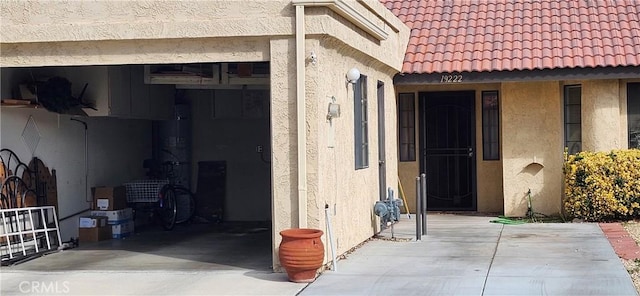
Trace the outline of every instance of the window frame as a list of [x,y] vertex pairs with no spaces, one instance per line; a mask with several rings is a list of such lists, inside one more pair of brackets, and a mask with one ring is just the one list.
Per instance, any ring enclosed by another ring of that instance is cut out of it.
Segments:
[[[572,84],[568,85],[563,85],[563,119],[564,141],[564,146],[568,153],[569,154],[574,154],[582,151],[582,88],[582,84]],[[572,121],[568,122],[569,116],[566,115],[569,113],[568,106],[578,106],[580,116],[577,122]],[[569,103],[569,92],[573,89],[579,89],[580,93],[579,99],[579,104],[573,103]],[[578,138],[580,139],[577,141],[569,141],[570,134],[569,129],[571,126],[575,126],[579,127],[580,132]],[[576,151],[572,151],[571,146],[575,144],[576,142],[579,146],[579,149]],[[575,143],[570,146],[569,143]]]
[[[627,123],[627,134],[628,144],[627,149],[640,149],[640,82],[628,82],[626,86],[627,94],[627,103],[626,107]],[[639,118],[635,121],[633,121],[632,118]],[[635,148],[633,145],[635,140],[636,144]],[[637,91],[632,89],[637,88]],[[632,93],[636,95],[634,97]],[[631,114],[632,111],[635,114]]]
[[416,108],[415,93],[398,93],[398,158],[400,162],[416,162],[416,142],[415,129],[416,125],[415,114]]
[[354,104],[354,146],[355,168],[356,170],[361,169],[369,168],[369,150],[368,127],[368,88],[367,84],[368,80],[366,75],[361,75],[359,79],[353,84]]
[[[493,90],[489,91],[481,91],[482,133],[483,161],[498,161],[501,159],[500,134],[500,98],[498,90]],[[495,95],[495,108],[487,108],[488,103],[484,102]],[[495,151],[491,148],[493,143],[496,146]],[[495,112],[495,114],[489,114],[489,112]],[[492,119],[496,119],[494,123]]]

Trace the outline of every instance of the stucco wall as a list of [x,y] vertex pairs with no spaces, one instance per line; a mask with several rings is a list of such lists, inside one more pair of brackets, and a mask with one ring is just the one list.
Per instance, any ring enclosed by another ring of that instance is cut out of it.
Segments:
[[291,35],[293,31],[291,24],[293,9],[282,9],[291,6],[290,1],[277,0],[237,1],[232,0],[212,1],[189,1],[98,1],[82,2],[70,1],[66,2],[34,1],[3,1],[1,5],[3,21],[0,25],[0,38],[3,43],[17,43],[75,41],[161,39],[174,38],[199,38],[213,36],[252,36]]
[[[329,205],[333,233],[338,255],[370,237],[379,229],[377,217],[373,213],[373,204],[379,199],[378,128],[377,82],[381,81],[385,84],[386,162],[386,185],[397,193],[397,149],[395,143],[396,133],[395,97],[389,68],[380,63],[366,63],[366,57],[340,41],[329,37],[307,40],[308,49],[317,51],[318,59],[317,65],[307,64],[307,100],[310,134],[315,135],[309,138],[308,150],[309,154],[309,226],[327,231],[324,209],[325,205]],[[345,74],[353,67],[358,68],[362,74],[367,76],[369,164],[368,168],[355,170],[354,133],[354,97],[353,86],[346,83]],[[328,102],[332,102],[332,96],[341,107],[340,117],[327,121]],[[325,235],[328,256],[328,241]]]
[[[476,143],[477,187],[477,210],[480,212],[502,212],[503,208],[502,161],[486,161],[482,159],[482,125],[481,92],[487,90],[500,90],[500,84],[466,84],[464,85],[415,85],[411,86],[403,85],[397,87],[397,93],[415,93],[416,103],[415,102],[416,110],[415,116],[416,122],[416,161],[410,162],[399,162],[398,168],[400,179],[406,195],[410,211],[415,213],[415,178],[419,173],[420,150],[419,141],[419,126],[418,122],[419,118],[418,101],[418,92],[475,90],[476,94]],[[500,100],[504,94],[500,93]]]
[[561,203],[563,134],[562,117],[561,88],[559,82],[544,82],[518,83],[504,82],[501,89],[502,108],[501,115],[502,121],[501,125],[503,142],[502,147],[504,195],[504,214],[508,216],[525,216],[527,209],[527,191],[531,189],[534,210],[546,214],[559,213]]
[[[77,122],[71,121],[70,116],[54,114],[43,109],[11,108],[1,107],[0,112],[0,148],[7,148],[13,150],[23,162],[29,162],[32,156],[30,151],[20,138],[29,116],[33,116],[41,137],[33,156],[40,158],[49,169],[56,170],[57,181],[58,209],[61,218],[89,208],[91,197],[91,191],[85,192],[84,127]],[[88,181],[89,189],[94,186],[113,186],[144,177],[143,160],[151,157],[151,123],[147,121],[106,118],[80,118],[88,123]],[[78,218],[74,217],[60,222],[61,236],[65,241],[78,235]],[[136,141],[129,141],[135,137]],[[5,94],[3,86],[3,98]]]
[[[373,203],[378,199],[377,138],[377,111],[376,99],[370,99],[369,108],[369,156],[370,168],[355,171],[353,145],[353,103],[346,98],[354,92],[348,90],[345,81],[345,74],[351,67],[358,67],[362,73],[369,76],[369,98],[376,98],[376,83],[378,79],[385,83],[387,100],[394,98],[391,79],[400,67],[408,35],[408,29],[402,25],[397,34],[390,30],[389,40],[376,41],[325,8],[308,9],[305,24],[306,33],[305,56],[312,51],[319,57],[315,66],[306,59],[305,68],[306,91],[305,95],[307,146],[307,226],[325,230],[326,260],[329,256],[329,242],[326,237],[325,204],[330,205],[337,254],[343,253],[370,237],[378,229],[378,223],[372,212]],[[280,243],[279,230],[298,226],[297,157],[296,147],[297,139],[295,92],[295,46],[293,38],[271,41],[272,139],[273,143],[274,247]],[[387,185],[395,188],[397,174],[395,145],[389,139],[396,138],[395,111],[394,104],[387,103]],[[329,127],[326,117],[327,105],[332,95],[342,107],[342,116],[332,121],[333,128]],[[274,250],[274,266],[278,270],[277,246]],[[334,137],[333,148],[328,148],[332,131]],[[370,3],[384,9],[380,3]]]
[[[386,154],[387,172],[386,184],[397,192],[397,152],[395,142],[396,135],[395,98],[391,74],[393,70],[381,63],[369,62],[365,55],[336,39],[324,35],[317,38],[308,38],[305,43],[307,51],[314,51],[318,59],[316,65],[306,61],[306,96],[305,100],[307,119],[307,180],[308,202],[307,211],[308,227],[321,229],[326,232],[322,239],[326,246],[325,261],[330,260],[329,241],[327,235],[327,222],[325,218],[325,205],[329,205],[332,228],[338,254],[342,254],[373,235],[379,229],[378,220],[373,213],[373,204],[379,199],[378,178],[378,136],[377,81],[382,81],[385,85]],[[290,137],[273,138],[274,158],[285,161],[274,161],[274,232],[297,225],[297,196],[296,187],[286,188],[282,186],[287,181],[296,182],[296,135],[286,131],[295,131],[295,116],[286,116],[287,112],[295,113],[295,103],[278,100],[282,93],[296,91],[277,77],[272,77],[272,133]],[[354,66],[368,77],[369,155],[369,168],[355,170],[354,147],[354,117],[353,86],[346,84],[345,73]],[[284,56],[274,57],[271,62],[273,75],[284,72],[295,61]],[[341,105],[341,116],[330,121],[326,119],[328,102],[334,102]],[[292,45],[293,40],[272,41],[272,47],[276,50]],[[277,234],[273,239],[276,246],[281,242]]]
[[[87,2],[9,1],[0,2],[3,20],[0,24],[0,65],[10,66],[70,65],[97,64],[128,64],[133,59],[137,64],[151,63],[221,61],[268,61],[269,47],[264,38],[291,36],[295,33],[294,8],[290,1],[281,0],[243,1],[109,1]],[[324,7],[308,7],[306,26],[307,35],[330,35],[348,44],[354,48],[391,67],[400,69],[410,30],[379,2],[371,1],[366,2],[344,1],[353,9],[366,16],[390,35],[386,40],[378,41],[339,15]]]
[[620,105],[619,80],[590,80],[581,82],[582,88],[582,147],[583,151],[606,151],[623,147],[620,137],[620,133],[615,132],[621,129]]
[[86,65],[148,64],[179,63],[216,62],[259,61],[269,61],[269,40],[256,38],[204,38],[202,39],[174,39],[150,40],[98,41],[67,42],[0,44],[0,65],[8,67]]
[[295,55],[291,54],[295,51],[295,41],[292,37],[285,39],[272,39],[270,45],[272,58],[270,62],[271,72],[271,109],[272,185],[273,204],[272,209],[273,244],[274,242],[273,255],[274,269],[279,269],[276,265],[279,261],[277,254],[277,247],[281,240],[279,232],[284,229],[293,227],[297,224],[298,218],[297,195],[297,150],[296,146],[297,136],[296,120],[295,116],[296,112],[295,95],[296,90],[295,79]]

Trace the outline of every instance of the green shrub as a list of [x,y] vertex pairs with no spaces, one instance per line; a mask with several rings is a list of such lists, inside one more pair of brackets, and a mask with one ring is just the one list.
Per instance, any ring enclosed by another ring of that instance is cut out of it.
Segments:
[[622,220],[627,220],[640,217],[640,150],[636,149],[629,150],[616,150],[609,152],[583,152],[573,155],[565,154],[564,173],[564,205],[565,213],[570,217],[583,219],[587,221]]

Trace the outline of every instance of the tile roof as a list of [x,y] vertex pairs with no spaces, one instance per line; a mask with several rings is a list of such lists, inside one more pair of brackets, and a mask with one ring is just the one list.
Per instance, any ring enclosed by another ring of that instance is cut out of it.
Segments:
[[402,73],[429,73],[501,71],[585,67],[640,66],[640,0],[379,0],[390,10],[412,29],[402,69]]

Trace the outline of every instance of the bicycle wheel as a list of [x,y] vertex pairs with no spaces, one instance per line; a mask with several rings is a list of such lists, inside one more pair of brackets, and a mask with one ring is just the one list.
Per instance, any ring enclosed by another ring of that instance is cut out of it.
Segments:
[[176,194],[177,206],[177,214],[176,223],[181,223],[185,222],[190,221],[195,213],[196,209],[195,199],[193,193],[185,187],[181,186],[173,186]]
[[172,230],[175,225],[176,221],[177,210],[176,201],[176,195],[175,191],[173,187],[169,185],[163,187],[161,191],[157,210],[159,218],[163,228],[166,230]]

